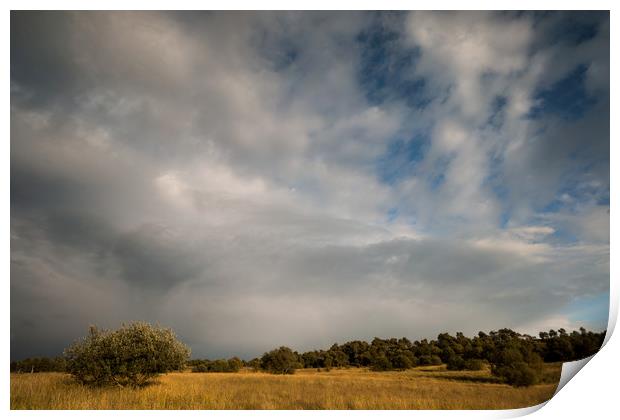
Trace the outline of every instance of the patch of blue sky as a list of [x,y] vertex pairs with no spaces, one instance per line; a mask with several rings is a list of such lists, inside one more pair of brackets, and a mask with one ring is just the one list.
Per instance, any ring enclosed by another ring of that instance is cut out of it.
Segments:
[[595,328],[606,329],[609,316],[609,310],[610,296],[608,291],[589,297],[578,298],[568,305],[565,312],[572,322],[584,322]]
[[572,245],[576,244],[580,242],[580,238],[572,231],[563,227],[558,225],[553,225],[554,232],[545,239],[551,243],[555,243],[565,245]]
[[386,220],[389,224],[390,223],[397,219],[400,213],[398,208],[396,207],[390,207],[392,208],[388,209],[386,216]]
[[605,15],[609,15],[607,11],[581,11],[579,12],[566,12],[562,14],[563,18],[557,20],[557,23],[550,28],[548,36],[550,42],[562,42],[575,45],[582,43],[594,38],[598,34],[600,22],[604,20]]
[[504,96],[498,96],[492,101],[491,108],[489,117],[487,120],[486,125],[493,127],[497,129],[501,128],[504,122],[504,118],[505,110],[507,103],[507,98]]
[[427,173],[425,179],[430,189],[434,192],[440,189],[442,185],[444,185],[446,179],[445,174],[454,156],[450,155],[444,155],[434,161],[432,167],[431,171]]
[[[502,155],[498,153],[490,156],[489,161],[488,174],[484,179],[482,186],[492,192],[500,205],[501,209],[498,222],[500,227],[503,228],[507,227],[510,221],[512,214],[512,210],[510,202],[510,190],[504,178],[503,169],[504,160]],[[497,105],[497,109],[503,108],[505,105],[505,101],[500,101],[502,105]]]
[[[536,210],[540,214],[546,214],[551,215],[555,213],[562,213],[577,214],[584,205],[596,204],[601,205],[609,204],[609,190],[604,188],[593,186],[586,183],[573,182],[565,185],[563,188],[559,189],[554,198],[542,207]],[[548,238],[551,241],[566,244],[573,244],[577,243],[581,240],[570,227],[564,227],[560,224],[554,226],[555,230],[553,234]]]
[[261,31],[252,40],[252,44],[264,59],[270,64],[272,70],[278,72],[286,70],[298,60],[300,51],[293,39],[283,34],[275,35],[267,31]]
[[287,49],[284,49],[281,53],[274,57],[273,63],[275,71],[280,71],[292,65],[297,59],[299,54],[298,50],[291,46]]
[[572,45],[576,45],[587,41],[593,38],[598,34],[600,22],[605,20],[609,13],[608,11],[565,11],[561,12],[555,11],[503,11],[498,14],[511,18],[530,17],[533,21],[536,28],[542,39],[546,44],[565,43]]
[[566,120],[575,120],[583,117],[586,112],[596,104],[596,99],[588,94],[585,87],[585,78],[587,70],[587,66],[583,65],[579,65],[565,77],[549,87],[539,90],[535,96],[535,98],[538,104],[529,112],[528,118],[535,119],[539,119],[550,115],[554,115]]
[[507,227],[512,215],[512,211],[511,207],[507,204],[509,199],[509,190],[507,186],[501,182],[497,182],[497,178],[496,177],[490,185],[490,187],[493,192],[498,199],[498,201],[502,207],[499,218],[499,225],[502,229]]
[[397,138],[393,139],[388,145],[385,152],[376,162],[376,168],[378,179],[382,182],[389,185],[394,185],[406,178],[414,174],[416,167],[424,158],[430,146],[430,137],[424,134],[418,134],[409,139]]
[[579,44],[587,41],[594,38],[598,33],[598,24],[594,23],[576,23],[567,32],[570,38],[575,44]]
[[430,179],[428,180],[431,190],[434,191],[438,190],[444,183],[445,181],[445,175],[443,172],[436,174],[428,178]]
[[610,194],[608,190],[606,193],[604,193],[597,199],[596,204],[602,206],[609,206],[610,204]]
[[500,214],[500,227],[503,229],[507,227],[510,220],[512,216],[512,212],[508,209],[504,209]]
[[558,198],[555,198],[549,202],[541,209],[540,209],[542,213],[555,213],[561,210],[565,207],[566,207],[566,203]]
[[555,213],[561,211],[566,211],[571,212],[576,210],[583,204],[589,204],[594,203],[600,205],[609,205],[609,186],[596,184],[585,182],[575,181],[575,177],[568,181],[561,187],[553,198],[543,206],[537,210],[542,213]]
[[359,83],[362,88],[369,103],[376,105],[380,105],[388,101],[402,101],[410,107],[419,109],[427,106],[431,100],[426,89],[426,81],[414,75],[415,64],[420,55],[420,49],[403,46],[401,38],[402,34],[396,28],[404,16],[400,14],[390,14],[392,25],[385,24],[384,20],[385,14],[380,13],[375,15],[373,23],[358,35],[357,40],[360,46],[361,55],[358,76]]

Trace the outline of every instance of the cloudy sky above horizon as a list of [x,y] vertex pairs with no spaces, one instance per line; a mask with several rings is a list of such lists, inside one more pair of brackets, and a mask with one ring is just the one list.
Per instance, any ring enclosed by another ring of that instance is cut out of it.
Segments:
[[357,13],[353,12],[166,12],[11,12],[11,358],[58,354],[92,324],[114,328],[124,321],[145,320],[172,327],[198,357],[253,357],[282,344],[303,351],[349,340],[382,337],[434,338],[441,331],[473,333],[506,327],[529,333],[555,328],[604,330],[607,325],[609,290],[609,13],[605,12],[460,12]]

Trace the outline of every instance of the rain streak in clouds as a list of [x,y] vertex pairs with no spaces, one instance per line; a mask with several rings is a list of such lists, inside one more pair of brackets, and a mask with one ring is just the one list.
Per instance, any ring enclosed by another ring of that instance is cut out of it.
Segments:
[[91,324],[115,328],[121,321],[146,320],[172,327],[198,357],[254,356],[282,344],[304,351],[354,339],[389,337],[431,338],[443,331],[466,333],[509,327],[531,333],[552,327],[606,329],[609,282],[609,13],[457,13],[445,12],[381,13],[11,12],[11,358],[57,354]]

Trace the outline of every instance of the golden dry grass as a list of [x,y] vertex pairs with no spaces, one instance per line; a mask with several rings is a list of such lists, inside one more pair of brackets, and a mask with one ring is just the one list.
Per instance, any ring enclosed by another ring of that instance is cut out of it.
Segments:
[[541,403],[551,398],[559,380],[560,364],[546,366],[547,374],[554,382],[525,388],[515,388],[495,382],[487,370],[476,372],[451,372],[441,368],[417,368],[402,372],[373,372],[363,369],[343,369],[319,372],[310,369],[297,371],[294,375],[274,375],[248,371],[236,373],[173,373],[161,376],[153,384],[141,389],[84,387],[72,381],[68,375],[57,373],[11,374],[11,409],[502,409],[526,407]]

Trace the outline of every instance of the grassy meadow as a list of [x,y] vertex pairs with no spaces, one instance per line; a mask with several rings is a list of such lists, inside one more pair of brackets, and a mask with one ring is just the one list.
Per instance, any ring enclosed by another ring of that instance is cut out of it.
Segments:
[[442,367],[420,367],[403,371],[375,372],[359,368],[323,370],[301,369],[293,375],[276,375],[245,370],[237,373],[170,373],[159,377],[149,385],[138,389],[113,387],[94,388],[76,384],[69,375],[60,373],[25,373],[11,374],[11,409],[507,409],[527,407],[541,403],[551,398],[559,380],[561,368],[559,364],[545,364],[545,383],[524,388],[516,388],[497,382],[487,369],[480,371],[449,371]]

